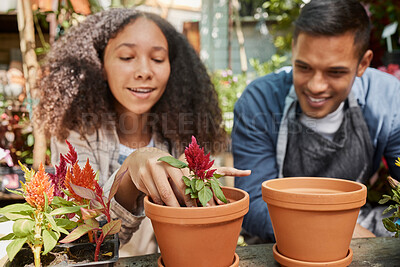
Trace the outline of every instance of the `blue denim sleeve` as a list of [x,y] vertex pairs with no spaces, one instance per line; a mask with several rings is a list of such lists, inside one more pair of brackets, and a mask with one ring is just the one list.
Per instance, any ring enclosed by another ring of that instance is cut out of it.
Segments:
[[278,131],[275,124],[273,112],[269,111],[265,108],[267,103],[262,98],[263,96],[256,93],[247,91],[242,96],[236,104],[234,112],[234,127],[232,133],[232,144],[234,159],[234,166],[239,169],[249,169],[253,172],[248,177],[235,177],[235,186],[248,192],[250,196],[250,205],[248,214],[244,216],[243,228],[252,235],[256,235],[268,242],[275,242],[271,221],[268,212],[267,204],[263,201],[261,191],[261,185],[263,181],[278,177],[278,170],[276,164],[276,138]]
[[389,132],[385,150],[384,152],[384,156],[388,164],[390,175],[397,180],[400,181],[400,166],[395,165],[395,161],[400,157],[400,82],[398,82],[393,94],[390,94],[388,106],[391,107],[389,112],[390,116],[390,121]]

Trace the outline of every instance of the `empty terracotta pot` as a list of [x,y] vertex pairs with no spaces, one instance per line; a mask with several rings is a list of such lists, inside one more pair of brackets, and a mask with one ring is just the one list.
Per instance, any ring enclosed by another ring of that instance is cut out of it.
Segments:
[[366,201],[367,190],[365,185],[344,179],[308,177],[294,177],[269,180],[262,183],[262,197],[267,204],[273,227],[276,240],[276,252],[274,251],[275,259],[279,262],[284,257],[299,262],[322,262],[326,263],[342,261],[351,255],[350,261],[346,260],[348,265],[352,260],[352,254],[349,249],[350,243],[360,208]]
[[247,192],[236,188],[224,187],[222,189],[226,197],[231,202],[228,204],[215,206],[190,208],[186,207],[171,207],[154,204],[146,196],[144,202],[145,213],[151,220],[158,244],[160,248],[163,264],[167,267],[189,266],[194,267],[222,267],[237,266],[239,260],[235,255],[235,251],[244,215],[248,212],[249,204],[249,196]]

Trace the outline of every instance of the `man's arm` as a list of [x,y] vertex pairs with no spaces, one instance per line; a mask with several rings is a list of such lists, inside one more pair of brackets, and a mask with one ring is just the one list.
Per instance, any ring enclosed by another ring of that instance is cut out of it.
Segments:
[[244,217],[243,228],[250,233],[258,236],[267,241],[274,241],[273,228],[268,213],[267,204],[263,201],[261,191],[261,185],[263,181],[278,177],[278,170],[276,164],[276,140],[273,139],[277,136],[277,131],[272,114],[266,110],[256,108],[266,104],[262,100],[248,93],[242,96],[235,106],[235,112],[234,127],[232,133],[232,140],[234,160],[234,167],[240,169],[248,169],[252,170],[251,175],[246,177],[235,177],[235,186],[248,192],[250,196],[250,205],[248,214]]
[[391,125],[386,146],[384,152],[384,156],[388,164],[390,175],[397,180],[400,180],[400,166],[395,165],[395,161],[400,157],[400,104],[399,106],[400,100],[400,83],[397,83],[397,87],[394,94],[390,97],[391,109],[390,107],[391,118],[390,125]]

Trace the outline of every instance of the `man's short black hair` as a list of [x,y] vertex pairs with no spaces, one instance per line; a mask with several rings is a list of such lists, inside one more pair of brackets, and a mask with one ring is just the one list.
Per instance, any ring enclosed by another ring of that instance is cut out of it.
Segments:
[[370,21],[365,9],[358,0],[312,0],[302,8],[299,17],[295,22],[295,26],[293,38],[294,42],[296,43],[299,34],[303,32],[310,35],[319,36],[336,36],[341,35],[347,32],[354,32],[354,43],[360,60],[367,50],[369,46],[369,42],[371,26]]

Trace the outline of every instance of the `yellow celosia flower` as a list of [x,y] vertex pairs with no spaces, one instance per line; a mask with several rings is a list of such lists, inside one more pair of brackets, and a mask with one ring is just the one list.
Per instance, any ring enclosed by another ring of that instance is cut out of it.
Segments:
[[399,156],[395,162],[396,165],[400,167],[400,158]]
[[49,177],[44,168],[42,164],[40,164],[38,172],[32,177],[30,181],[25,184],[25,198],[28,203],[33,207],[39,210],[43,210],[45,204],[45,200],[44,193],[46,194],[50,204],[53,199],[54,187],[49,180]]

